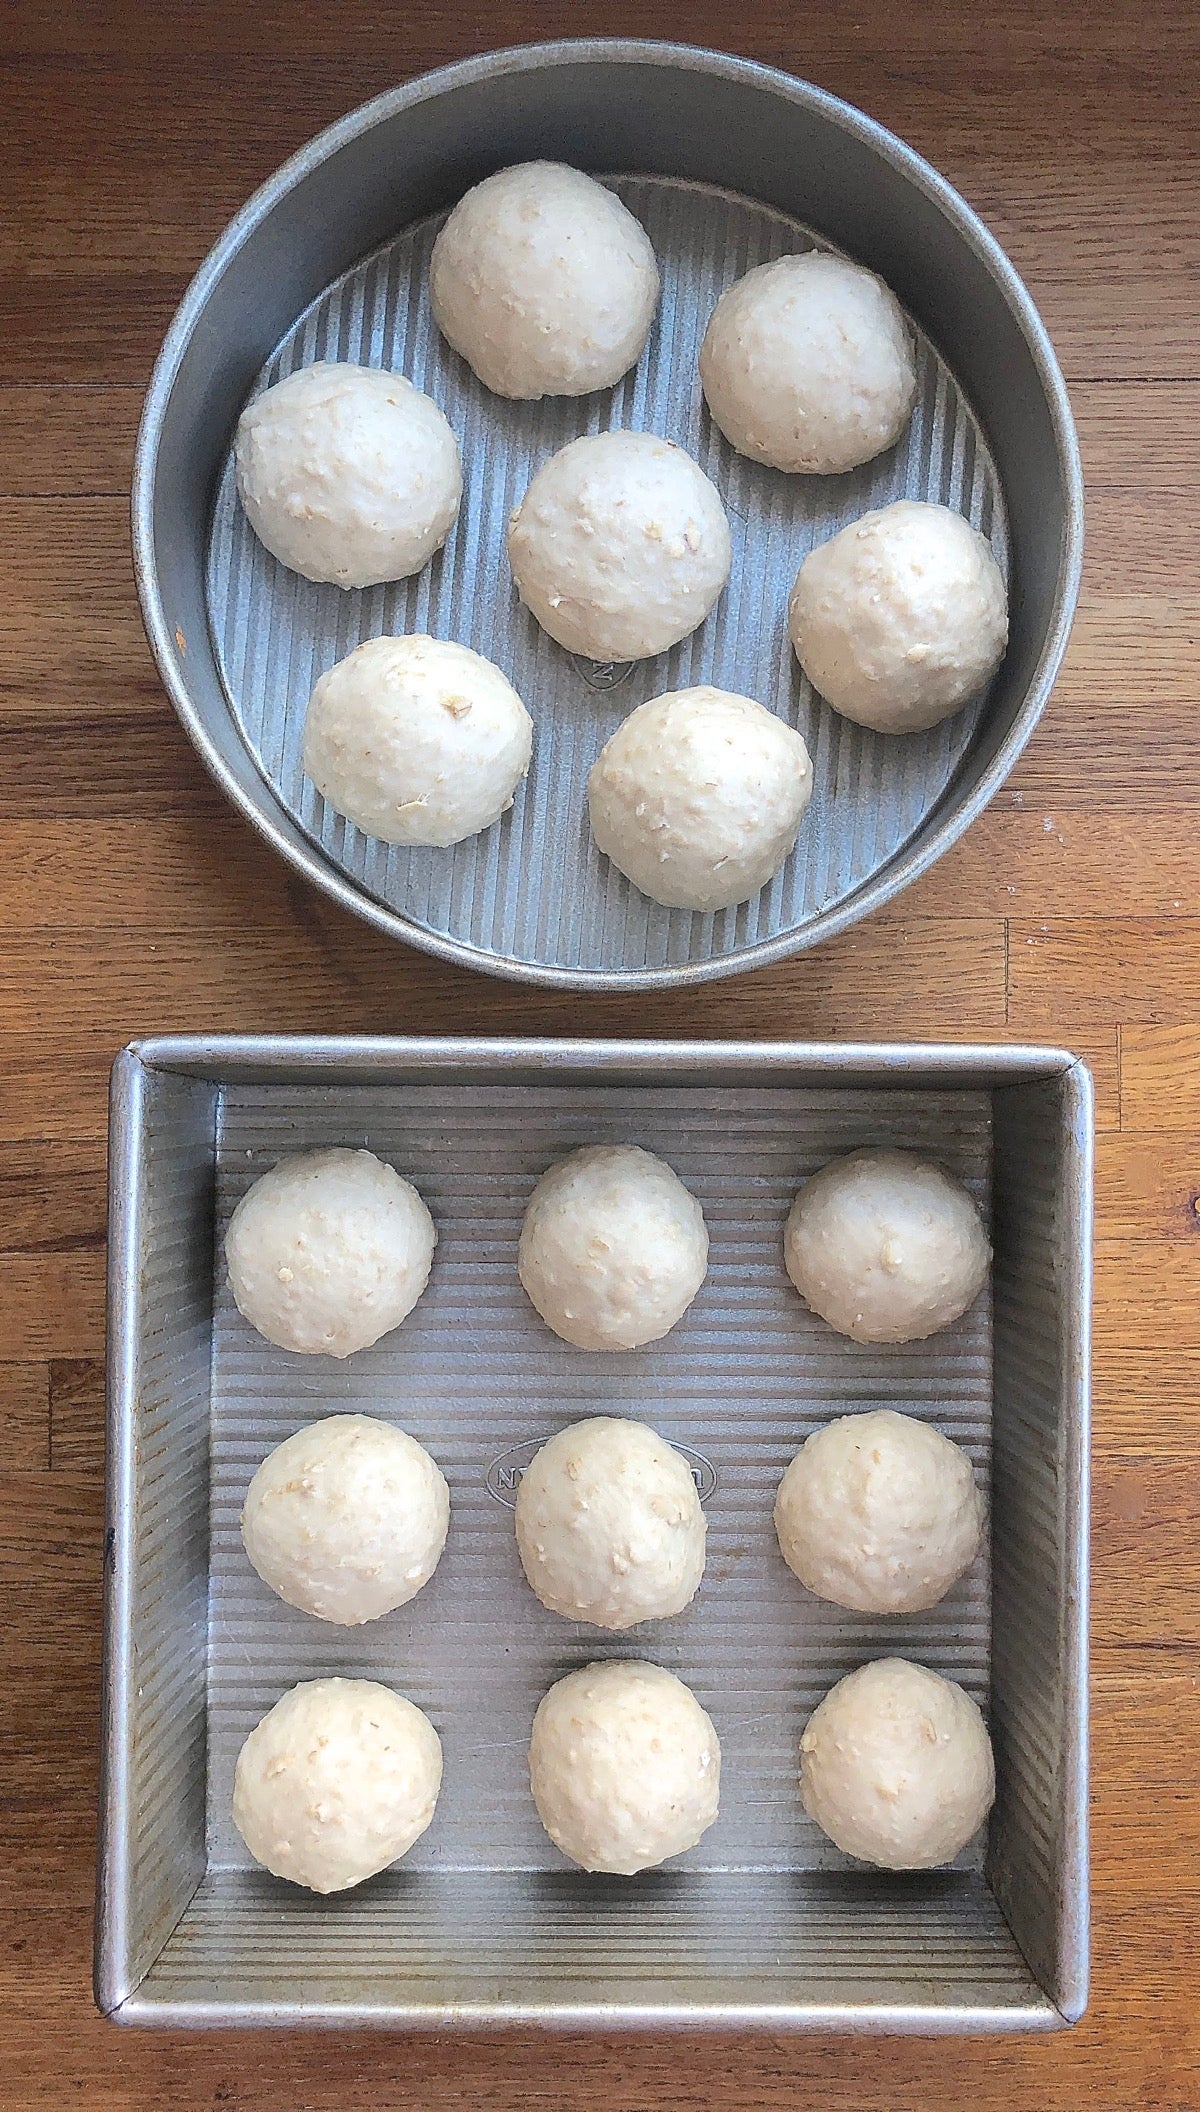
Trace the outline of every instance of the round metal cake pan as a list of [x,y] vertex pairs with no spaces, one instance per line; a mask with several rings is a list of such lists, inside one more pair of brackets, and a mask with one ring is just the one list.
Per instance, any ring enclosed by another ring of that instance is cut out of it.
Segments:
[[[684,985],[776,962],[836,934],[894,897],[953,843],[1001,786],[1044,709],[1068,639],[1083,553],[1082,479],[1067,393],[1042,323],[1016,272],[981,222],[929,164],[860,112],[789,76],[723,54],[651,41],[577,40],[489,54],[429,74],[365,106],[303,148],[245,207],[199,270],[170,329],[147,394],[133,478],[133,548],[144,622],[165,685],[193,745],[236,806],[303,876],[384,932],[461,964],[540,985],[625,990]],[[569,403],[501,405],[440,341],[429,319],[422,270],[439,216],[490,169],[530,158],[564,159],[613,180],[652,226],[664,268],[664,303],[643,362],[617,390]],[[442,403],[463,437],[467,491],[458,526],[421,581],[355,595],[311,586],[275,565],[247,533],[232,495],[229,449],[238,414],[253,389],[313,357],[355,358],[408,371]],[[693,641],[627,672],[581,667],[543,637],[517,603],[503,556],[503,519],[533,465],[575,433],[631,423],[666,433],[698,453],[731,510],[737,554],[729,594]],[[1009,575],[1009,653],[986,698],[931,735],[889,740],[848,726],[811,695],[787,649],[784,601],[799,553],[866,506],[906,492],[955,504],[988,533]],[[691,350],[717,291],[759,258],[816,239],[869,265],[895,289],[917,332],[923,379],[912,432],[891,455],[846,479],[782,478],[735,457],[704,412]],[[711,678],[755,695],[799,724],[814,752],[818,788],[793,861],[753,903],[712,918],[656,909],[600,860],[588,838],[583,788],[591,758],[627,709],[660,690]],[[309,679],[364,635],[426,628],[488,650],[518,681],[538,728],[534,769],[510,817],[452,852],[391,853],[325,810],[298,768],[298,730]]]

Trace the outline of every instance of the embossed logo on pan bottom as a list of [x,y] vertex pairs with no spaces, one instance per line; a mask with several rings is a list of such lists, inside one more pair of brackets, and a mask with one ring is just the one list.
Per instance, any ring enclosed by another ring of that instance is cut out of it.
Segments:
[[618,686],[628,678],[635,664],[633,661],[593,661],[579,655],[571,655],[573,664],[584,682],[592,689],[598,691],[608,691]]
[[[506,1449],[491,1462],[486,1471],[485,1484],[489,1494],[508,1508],[514,1508],[518,1489],[522,1475],[546,1440],[544,1436],[531,1439]],[[715,1491],[717,1484],[716,1469],[704,1455],[687,1445],[668,1440],[686,1461],[692,1474],[701,1503],[706,1503]]]

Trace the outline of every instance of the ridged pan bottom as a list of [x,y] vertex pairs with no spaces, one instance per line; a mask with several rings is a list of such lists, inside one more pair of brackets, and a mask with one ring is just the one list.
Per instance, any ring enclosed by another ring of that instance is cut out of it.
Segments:
[[[720,292],[750,267],[818,239],[791,218],[742,197],[670,178],[616,178],[613,185],[649,230],[663,270],[663,302],[642,360],[616,389],[583,399],[511,405],[487,392],[432,326],[426,291],[428,259],[441,217],[413,225],[333,285],[296,324],[258,378],[260,388],[317,359],[348,360],[400,369],[439,402],[463,443],[465,491],[460,517],[441,555],[416,580],[355,592],[311,584],[277,564],[253,536],[237,502],[231,456],[219,481],[208,556],[209,609],[215,649],[234,716],[258,766],[286,809],[325,855],[379,902],[485,956],[544,969],[628,974],[741,956],[760,942],[792,933],[855,891],[908,841],[951,783],[986,709],[985,697],[928,733],[893,740],[851,725],[818,701],[799,672],[786,633],[786,600],[803,555],[862,511],[904,496],[950,504],[983,531],[1007,572],[1007,529],[997,474],[971,408],[931,344],[917,332],[920,383],[913,421],[896,449],[844,478],[790,478],[746,461],[725,442],[705,412],[696,369],[700,339]],[[721,492],[734,534],[734,572],[717,608],[700,630],[670,652],[623,669],[580,664],[551,641],[518,603],[504,553],[504,525],[538,465],[572,437],[611,428],[651,429],[695,455]],[[630,709],[649,696],[702,681],[752,695],[803,731],[814,760],[816,790],[795,854],[756,899],[716,915],[667,910],[649,902],[596,853],[587,824],[585,782],[596,753]],[[536,721],[534,765],[509,814],[494,828],[449,850],[396,849],[366,836],[328,807],[302,773],[300,736],[313,680],[368,636],[417,630],[457,639],[494,659],[513,681]]]
[[[797,1738],[812,1706],[841,1673],[877,1654],[908,1654],[958,1679],[986,1706],[990,1660],[988,1556],[931,1612],[890,1621],[851,1615],[809,1597],[784,1567],[771,1526],[774,1492],[784,1466],[811,1430],[837,1414],[876,1405],[928,1416],[966,1447],[986,1488],[991,1464],[992,1318],[986,1294],[955,1328],[922,1344],[874,1349],[839,1338],[801,1304],[782,1269],[782,1224],[800,1178],[841,1150],[885,1141],[931,1151],[989,1206],[992,1109],[988,1093],[947,1090],[507,1086],[480,1081],[470,1086],[227,1088],[218,1115],[217,1242],[247,1184],[285,1151],[331,1143],[367,1145],[416,1181],[440,1234],[430,1286],[406,1324],[376,1348],[343,1363],[271,1350],[233,1309],[218,1250],[212,1377],[208,1823],[211,1866],[246,1867],[249,1860],[229,1818],[235,1752],[254,1722],[295,1680],[342,1673],[388,1681],[428,1710],[445,1743],[445,1780],[436,1820],[405,1863],[408,1870],[558,1870],[567,1866],[542,1832],[529,1798],[525,1759],[531,1716],[546,1686],[568,1669],[601,1656],[650,1656],[681,1674],[715,1719],[724,1751],[721,1817],[679,1868],[813,1870],[845,1865],[801,1812],[796,1791]],[[500,1458],[582,1416],[602,1412],[639,1416],[707,1461],[708,1566],[699,1597],[680,1617],[617,1637],[570,1624],[543,1610],[521,1578]],[[395,1418],[431,1449],[451,1483],[453,1525],[435,1578],[406,1609],[359,1630],[341,1630],[283,1606],[252,1573],[240,1547],[238,1516],[249,1477],[268,1449],[301,1423],[340,1410]],[[666,1156],[702,1202],[711,1236],[710,1276],[683,1322],[660,1344],[630,1355],[587,1356],[556,1340],[527,1305],[514,1270],[521,1215],[534,1182],[554,1157],[592,1140],[637,1142]],[[978,1842],[962,1858],[978,1867]]]

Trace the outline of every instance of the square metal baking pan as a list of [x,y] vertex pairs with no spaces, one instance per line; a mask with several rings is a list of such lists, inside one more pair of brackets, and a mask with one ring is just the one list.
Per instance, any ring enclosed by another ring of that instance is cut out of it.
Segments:
[[[1021,1048],[187,1037],[136,1044],[114,1068],[110,1208],[110,1376],[105,1708],[96,1977],[99,2007],[122,2022],[469,2028],[501,2025],[942,2032],[1054,2029],[1082,2013],[1087,1986],[1086,1691],[1087,1449],[1092,1103],[1088,1071],[1063,1051]],[[403,1864],[350,1893],[321,1901],[254,1869],[228,1818],[232,1760],[251,1723],[296,1679],[341,1671],[385,1679],[427,1708],[445,1741],[446,1779],[434,1827]],[[344,1364],[270,1350],[233,1309],[217,1255],[228,1213],[251,1179],[285,1150],[332,1142],[367,1144],[417,1180],[441,1234],[430,1287],[404,1329]],[[807,1597],[774,1548],[770,1501],[783,1464],[821,1420],[869,1404],[929,1415],[967,1447],[991,1495],[991,1550],[937,1609],[892,1623],[848,1614]],[[244,1562],[236,1520],[252,1468],[289,1429],[341,1407],[393,1415],[432,1449],[452,1484],[452,1535],[438,1575],[408,1608],[356,1632],[310,1620],[275,1600]],[[523,1753],[535,1699],[560,1672],[600,1655],[651,1655],[685,1677],[716,1720],[724,1751],[721,1818],[701,1845],[669,1869],[626,1881],[575,1872],[542,1835],[528,1797]],[[546,1614],[519,1578],[509,1505],[522,1454],[563,1423],[598,1409],[643,1416],[691,1451],[709,1513],[709,1563],[700,1597],[677,1619],[614,1639]],[[990,1826],[949,1871],[896,1877],[864,1870],[833,1850],[801,1812],[794,1782],[798,1733],[819,1695],[851,1666],[891,1651],[957,1676],[989,1712],[999,1790]],[[881,1351],[836,1338],[792,1293],[781,1264],[781,1222],[798,1181],[838,1150],[885,1140],[935,1151],[990,1212],[995,1258],[991,1294],[942,1337]],[[631,1355],[591,1358],[552,1338],[525,1303],[513,1266],[521,1212],[537,1174],[573,1144],[606,1138],[643,1143],[667,1156],[702,1200],[712,1239],[710,1275],[693,1307],[665,1342]]]

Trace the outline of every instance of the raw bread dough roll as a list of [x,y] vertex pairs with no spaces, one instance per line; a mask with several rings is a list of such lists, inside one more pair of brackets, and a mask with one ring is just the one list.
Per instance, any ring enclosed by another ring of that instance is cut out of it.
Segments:
[[233,1297],[244,1317],[274,1345],[297,1352],[346,1357],[401,1325],[427,1283],[437,1236],[430,1213],[412,1185],[368,1151],[333,1147],[287,1156],[256,1181],[235,1208],[224,1243]]
[[802,1584],[819,1597],[855,1611],[889,1615],[918,1611],[938,1603],[975,1560],[983,1536],[984,1506],[968,1454],[931,1425],[887,1408],[841,1417],[812,1434],[787,1468],[776,1495],[775,1523],[782,1555]]
[[537,399],[547,395],[578,396],[613,385],[637,360],[645,343],[659,297],[659,275],[652,246],[640,223],[610,190],[574,168],[551,162],[533,162],[504,169],[472,188],[453,210],[435,241],[430,268],[430,300],[438,328],[489,389],[506,398]]
[[661,1338],[676,1324],[702,1285],[707,1271],[708,1237],[701,1207],[666,1162],[636,1146],[585,1146],[549,1168],[536,1185],[525,1214],[518,1250],[518,1271],[523,1288],[543,1320],[560,1338],[586,1350],[635,1349]]
[[948,717],[987,685],[1003,660],[1008,630],[1007,594],[998,563],[985,539],[960,515],[943,506],[903,500],[861,517],[811,552],[801,566],[789,603],[789,628],[796,654],[815,689],[842,716],[888,734],[923,730]]
[[368,1680],[332,1678],[298,1684],[284,1694],[244,1741],[236,1762],[232,1817],[253,1858],[274,1874],[324,1895],[355,1886],[406,1854],[432,1821],[441,1782],[442,1758],[439,1736],[421,1709],[384,1686]]
[[794,1200],[785,1231],[786,1271],[800,1295],[833,1328],[859,1342],[900,1343],[924,1339],[954,1323],[972,1304],[987,1280],[992,1252],[977,1208],[963,1186],[934,1162],[906,1150],[866,1148],[830,1162],[806,1182]]
[[391,1424],[363,1415],[341,1414],[307,1425],[273,1448],[249,1482],[240,1526],[247,1556],[260,1577],[286,1604],[347,1627],[371,1621],[409,1602],[434,1573],[446,1542],[450,1511],[448,1486],[435,1461],[413,1437]]
[[661,1620],[680,1612],[696,1595],[704,1570],[706,1523],[691,1471],[682,1456],[646,1424],[620,1418],[598,1417],[578,1422],[546,1441],[522,1476],[515,1508],[516,1535],[525,1576],[538,1598],[551,1612],[618,1632],[646,1620]]
[[610,1661],[590,1665],[561,1679],[544,1697],[535,1715],[529,1757],[532,1793],[543,1827],[558,1847],[584,1870],[628,1874],[654,1867],[696,1845],[718,1815],[721,1749],[713,1724],[688,1687],[671,1673],[651,1663]]
[[883,282],[864,268],[837,257],[812,251],[783,257],[752,269],[723,294],[711,317],[700,352],[700,374],[709,409],[722,432],[738,451],[754,460],[785,471],[824,474],[845,472],[877,456],[897,440],[911,413],[917,385],[912,342],[899,304]]
[[402,375],[348,364],[321,362],[302,368],[265,391],[244,409],[237,428],[235,462],[239,495],[253,531],[279,561],[310,580],[352,588],[405,578],[420,570],[442,546],[459,510],[462,482],[458,440],[438,407]]
[[924,1869],[950,1862],[983,1824],[995,1798],[995,1775],[991,1745],[979,1708],[960,1686],[919,1665],[896,1657],[872,1661],[838,1682],[812,1714],[801,1740],[801,1798],[805,1811],[841,1850],[859,1859],[888,1869]]
[[420,635],[368,639],[318,680],[310,698],[304,730],[304,767],[324,798],[368,834],[390,844],[450,846],[492,825],[509,806],[530,762],[533,723],[519,696],[495,665],[464,646]]
[[812,793],[813,773],[808,750],[800,734],[752,699],[704,685],[653,698],[633,711],[604,746],[589,776],[588,795],[591,826],[596,845],[646,896],[669,907],[713,912],[749,899],[770,880],[792,850]]
[[508,525],[508,554],[520,598],[548,634],[569,651],[602,662],[634,660],[661,653],[694,631],[710,613],[730,573],[732,554],[729,526],[718,493],[692,458],[680,448],[647,432],[617,431],[576,439],[540,467]]

